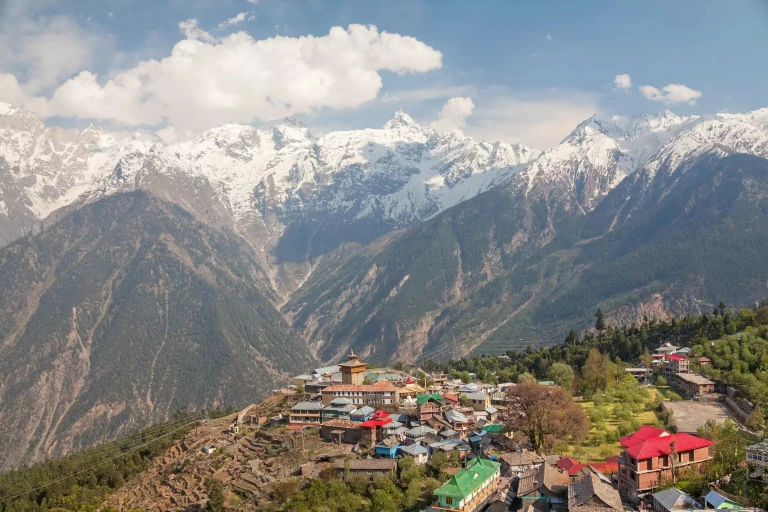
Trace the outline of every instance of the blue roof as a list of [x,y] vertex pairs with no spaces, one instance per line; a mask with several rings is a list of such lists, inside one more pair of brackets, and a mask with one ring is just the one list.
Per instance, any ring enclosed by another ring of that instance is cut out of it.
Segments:
[[727,502],[732,503],[737,503],[731,500],[730,500],[713,490],[711,490],[705,497],[705,501],[710,504],[715,508],[719,508],[722,504]]
[[494,414],[498,412],[498,411],[496,408],[492,407],[488,407],[484,410],[490,414]]

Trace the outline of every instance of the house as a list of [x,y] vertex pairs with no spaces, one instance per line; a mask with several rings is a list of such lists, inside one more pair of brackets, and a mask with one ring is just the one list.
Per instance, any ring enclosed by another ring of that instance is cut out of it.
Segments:
[[510,477],[514,476],[518,476],[522,473],[532,469],[537,469],[540,465],[544,463],[544,459],[535,452],[524,450],[525,451],[505,453],[499,456],[501,467],[502,475]]
[[322,408],[322,417],[323,421],[334,419],[350,419],[350,414],[357,409],[350,399],[344,398],[336,398],[328,405]]
[[424,422],[433,417],[434,416],[440,416],[442,412],[442,396],[438,394],[423,394],[417,396],[417,410],[420,422]]
[[295,386],[303,386],[306,384],[315,380],[313,376],[306,374],[302,374],[292,378],[291,384]]
[[470,446],[463,441],[459,439],[439,440],[428,443],[426,437],[424,443],[426,443],[429,450],[430,455],[438,451],[444,452],[450,456],[455,452],[457,452],[459,459],[465,459],[471,452]]
[[355,384],[336,384],[325,387],[321,390],[322,400],[324,404],[329,404],[335,398],[341,397],[351,399],[352,403],[361,406],[361,405],[380,406],[393,405],[399,403],[399,389],[386,380],[380,380],[371,385]]
[[444,439],[458,439],[460,436],[459,432],[456,431],[452,429],[443,429],[443,430],[439,432],[439,436],[443,438]]
[[571,484],[568,488],[568,512],[623,512],[624,510],[619,494],[610,484],[602,481],[596,474],[592,473],[579,481]]
[[[393,422],[392,420],[386,412],[380,410],[374,412],[367,420],[361,423],[361,428],[370,430],[370,441],[363,443],[370,446],[383,439],[383,427]],[[365,440],[365,434],[364,436],[364,442]]]
[[500,464],[489,460],[475,458],[468,462],[466,468],[460,470],[433,493],[438,499],[431,509],[448,510],[455,510],[465,512],[473,512],[480,509],[492,500],[498,488],[500,480]]
[[526,511],[529,507],[538,512],[547,512],[551,510],[559,512],[565,511],[567,504],[567,488],[570,482],[567,474],[559,469],[549,464],[541,464],[538,468],[533,468],[525,472],[520,476],[517,495],[521,502],[521,508]]
[[460,394],[473,393],[477,393],[481,391],[481,386],[475,383],[469,383],[467,384],[462,384],[458,389]]
[[345,481],[351,475],[359,475],[364,477],[371,481],[383,477],[394,477],[397,467],[397,462],[392,459],[336,459],[333,463],[333,468],[336,473],[342,475]]
[[723,496],[714,490],[710,490],[708,494],[704,498],[704,508],[709,509],[741,509],[745,506]]
[[492,422],[497,420],[498,414],[498,409],[492,406],[490,406],[485,409],[485,411],[487,414],[487,420]]
[[407,445],[419,443],[423,440],[425,436],[429,433],[436,434],[435,430],[429,427],[425,426],[419,426],[408,430],[404,433],[405,437],[405,444]]
[[671,488],[651,494],[653,506],[655,512],[666,512],[696,510],[701,509],[701,506],[689,495],[675,488]]
[[363,434],[361,423],[342,419],[334,419],[323,423],[320,428],[320,437],[324,440],[328,442],[343,444],[356,444],[361,441]]
[[489,395],[485,393],[469,393],[462,395],[467,398],[470,404],[475,411],[484,411],[491,406],[490,399]]
[[207,444],[202,447],[201,451],[206,454],[208,455],[212,454],[216,450],[216,446],[214,445],[209,445]]
[[403,423],[396,421],[391,421],[391,422],[382,426],[382,434],[385,436],[396,436],[401,442],[404,438],[404,434],[407,430]]
[[456,431],[463,435],[468,431],[468,427],[469,421],[467,417],[462,413],[455,409],[450,409],[444,413],[445,419],[452,427]]
[[654,356],[661,356],[661,359],[664,360],[670,355],[675,353],[680,348],[668,342],[663,344],[654,351]]
[[369,406],[364,406],[354,410],[350,414],[350,419],[353,421],[365,422],[375,413],[375,409]]
[[689,373],[689,361],[686,356],[677,353],[668,356],[664,362],[663,370],[665,375],[668,377],[674,375],[682,373]]
[[455,407],[459,405],[459,399],[458,395],[449,393],[444,393],[442,396],[443,406],[450,408]]
[[473,421],[477,424],[482,425],[486,423],[488,423],[488,414],[486,410],[481,410],[483,411],[473,411],[472,415]]
[[299,402],[289,410],[289,423],[292,424],[321,423],[322,421],[321,413],[322,409],[322,404],[315,402]]
[[701,356],[703,357],[698,357],[697,360],[698,361],[700,366],[702,367],[709,366],[711,363],[711,359]]
[[715,383],[709,379],[700,375],[692,373],[681,373],[672,375],[670,380],[674,385],[682,389],[688,396],[695,397],[715,392],[714,391]]
[[332,375],[340,372],[340,367],[337,365],[327,367],[317,368],[313,370],[312,375],[318,380],[330,381]]
[[672,481],[673,471],[677,472],[687,468],[700,469],[710,459],[709,450],[714,442],[685,433],[671,434],[661,429],[645,426],[633,434],[619,439],[624,449],[619,460],[619,491],[621,496],[628,501],[637,503],[641,495],[659,486],[665,481]]
[[676,352],[676,354],[685,355],[687,356],[688,355],[691,353],[691,349],[687,347],[682,347],[684,348],[679,348]]
[[411,457],[417,465],[421,465],[425,464],[428,460],[429,450],[425,447],[420,444],[413,444],[409,445],[400,445],[399,451],[403,457]]
[[400,441],[396,437],[390,436],[375,445],[374,450],[376,455],[388,458],[395,458],[397,454],[398,449],[401,445]]
[[763,441],[758,443],[750,445],[746,447],[746,461],[750,469],[750,478],[762,483],[768,484],[768,441]]
[[638,381],[642,382],[648,379],[650,372],[650,368],[640,367],[636,367],[634,368],[625,368],[625,372],[630,374],[635,377]]

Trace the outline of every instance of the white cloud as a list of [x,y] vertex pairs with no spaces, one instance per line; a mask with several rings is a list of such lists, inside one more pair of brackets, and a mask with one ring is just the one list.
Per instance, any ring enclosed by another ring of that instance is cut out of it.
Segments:
[[247,0],[247,2],[254,5],[258,4],[259,0]]
[[192,18],[179,23],[179,28],[188,40],[197,40],[207,42],[213,42],[217,40],[209,33],[199,27],[196,19]]
[[628,90],[631,86],[631,76],[628,74],[619,74],[615,76],[614,83],[617,89],[621,89]]
[[181,23],[180,28],[187,37],[175,45],[170,55],[160,60],[143,61],[102,81],[92,72],[84,71],[59,86],[49,98],[26,99],[28,106],[43,117],[55,116],[108,120],[127,125],[173,125],[177,133],[201,130],[227,123],[244,123],[278,118],[298,113],[309,113],[324,107],[339,109],[359,106],[376,98],[382,86],[381,70],[397,73],[420,73],[441,68],[443,54],[415,38],[380,31],[374,26],[350,25],[348,29],[333,27],[327,36],[277,37],[256,41],[245,32],[237,32],[217,41],[192,19]]
[[701,91],[695,90],[682,84],[671,84],[664,86],[660,91],[658,88],[648,85],[639,86],[640,93],[649,100],[662,102],[666,104],[687,103],[692,105],[696,103],[696,100],[702,96]]
[[[219,24],[217,28],[221,29],[239,24],[245,21],[248,16],[248,12],[240,12],[235,16],[226,20]],[[253,19],[253,16],[247,19]]]
[[385,93],[381,100],[386,103],[395,102],[405,103],[412,102],[421,102],[434,99],[447,98],[455,96],[472,94],[476,91],[475,87],[469,86],[449,86],[445,87],[441,87],[418,89],[393,91],[390,93]]
[[[28,95],[37,94],[53,86],[90,63],[93,55],[94,48],[105,45],[102,37],[85,32],[84,28],[71,18],[64,16],[41,17],[32,12],[7,7],[0,17],[0,73],[10,73],[14,74],[22,90]],[[0,96],[7,95],[8,91],[0,90]]]
[[545,39],[549,41],[551,41],[553,39],[551,35],[549,34],[548,33]]
[[504,94],[484,97],[483,101],[476,107],[465,132],[470,136],[489,141],[501,141],[509,143],[521,143],[537,149],[544,150],[557,144],[564,138],[582,121],[599,111],[598,99],[594,95],[579,93],[560,93],[554,98],[549,90],[541,93],[512,95]]
[[472,115],[475,106],[471,98],[467,97],[452,97],[443,106],[438,115],[437,119],[430,124],[431,127],[441,131],[457,132],[461,132],[466,125],[467,118]]
[[108,14],[108,18],[110,19],[114,19],[114,14],[113,12],[109,12]]

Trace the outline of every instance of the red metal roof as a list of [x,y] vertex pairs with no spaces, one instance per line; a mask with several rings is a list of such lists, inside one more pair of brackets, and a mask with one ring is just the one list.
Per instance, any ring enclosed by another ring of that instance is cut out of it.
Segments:
[[639,460],[670,454],[673,449],[672,445],[674,444],[674,452],[678,452],[693,450],[714,445],[712,441],[694,436],[684,433],[680,433],[644,440],[626,449],[626,453],[631,456]]
[[364,428],[381,427],[392,422],[392,418],[388,417],[384,419],[370,419],[366,421],[361,423],[360,426]]
[[685,356],[676,354],[673,354],[669,356],[668,357],[669,360],[678,361],[686,359]]
[[633,434],[625,436],[620,439],[620,442],[623,447],[628,448],[640,442],[650,439],[669,435],[669,433],[662,429],[647,425],[641,427]]
[[558,460],[556,465],[560,469],[567,470],[570,475],[570,470],[575,466],[581,465],[583,467],[584,465],[577,460],[571,457],[566,456]]

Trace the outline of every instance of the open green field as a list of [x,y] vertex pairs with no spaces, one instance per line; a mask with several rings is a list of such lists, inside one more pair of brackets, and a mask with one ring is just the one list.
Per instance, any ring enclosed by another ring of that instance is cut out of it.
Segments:
[[[581,445],[569,444],[562,454],[571,456],[583,462],[597,462],[604,461],[606,456],[619,455],[621,451],[621,446],[619,442],[603,442],[596,446],[592,446],[587,443]],[[605,415],[605,432],[618,429],[621,422],[615,415],[616,408],[622,404],[615,402],[602,405]],[[640,425],[652,425],[658,422],[654,411],[643,410],[633,414],[632,419]],[[649,390],[649,395],[644,401],[645,403],[657,400],[662,396],[654,386],[644,388]],[[596,407],[594,401],[581,401],[580,405],[588,415],[590,410]],[[593,434],[599,431],[592,423],[590,433]]]

